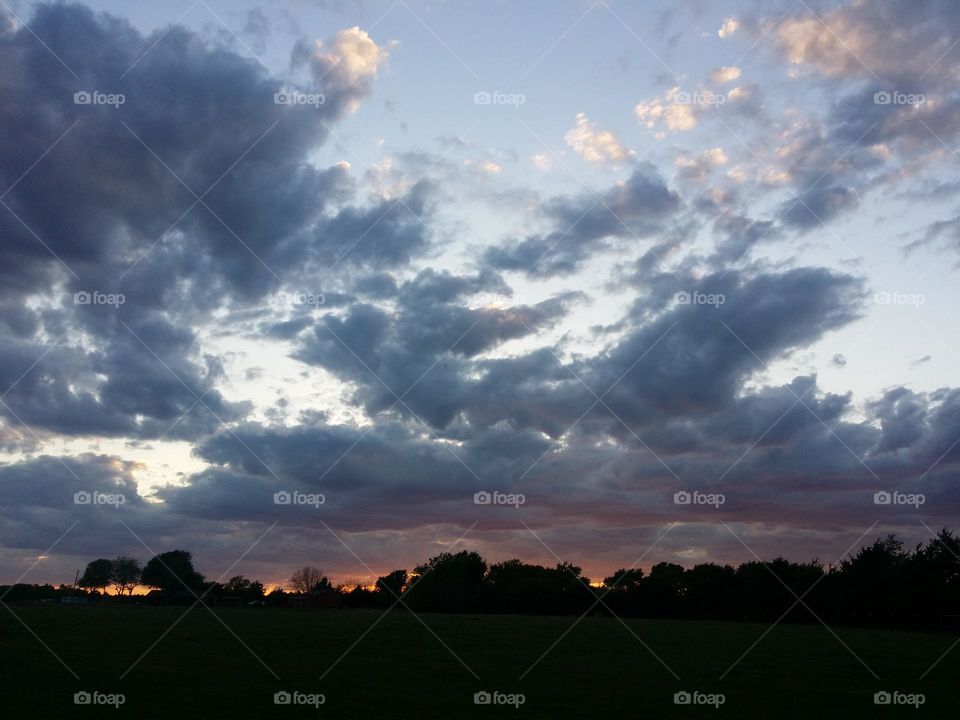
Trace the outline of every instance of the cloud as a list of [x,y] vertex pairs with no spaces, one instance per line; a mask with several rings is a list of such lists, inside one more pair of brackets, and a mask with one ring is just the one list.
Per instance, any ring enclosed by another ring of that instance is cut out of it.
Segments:
[[693,93],[682,90],[679,86],[674,86],[663,95],[637,104],[634,108],[634,115],[643,126],[653,129],[661,125],[672,131],[679,132],[689,132],[697,126],[699,117],[705,113],[715,109],[718,103],[722,103],[715,92],[698,90]]
[[716,85],[726,84],[734,81],[740,78],[741,74],[741,69],[737,67],[727,66],[717,68],[712,71],[710,77],[711,82]]
[[546,154],[540,153],[542,154],[535,154],[530,158],[535,168],[544,172],[549,171],[552,167],[552,159]]
[[855,208],[859,205],[859,199],[857,193],[851,188],[833,186],[829,187],[817,188],[784,202],[784,212],[781,216],[784,223],[797,229],[808,230],[818,227]]
[[310,66],[316,81],[322,85],[327,93],[344,103],[349,111],[354,111],[359,105],[359,101],[368,94],[380,68],[386,62],[389,53],[386,48],[377,45],[365,31],[356,26],[336,33],[331,41],[317,41],[310,58]]
[[[74,435],[157,437],[169,430],[171,439],[200,436],[250,410],[246,403],[228,403],[214,386],[223,379],[219,361],[202,355],[194,329],[225,304],[254,305],[276,289],[281,275],[296,288],[299,277],[335,261],[366,230],[378,253],[360,243],[348,256],[348,267],[401,265],[429,245],[422,221],[429,208],[429,186],[413,187],[396,209],[386,202],[369,208],[349,204],[356,191],[345,167],[318,168],[306,158],[326,141],[329,127],[366,93],[384,54],[361,32],[349,30],[330,41],[318,63],[342,57],[324,80],[325,101],[312,106],[278,103],[274,97],[286,84],[228,48],[177,25],[145,36],[123,20],[76,5],[41,5],[27,28],[8,29],[0,38],[0,61],[8,71],[0,120],[11,131],[0,137],[6,207],[0,213],[0,303],[19,308],[3,318],[10,335],[0,339],[7,388],[32,367],[6,398],[9,411],[34,427]],[[74,104],[74,92],[124,93],[123,105]],[[76,304],[77,292],[124,296],[118,305]],[[75,82],[54,55],[76,68],[84,80]],[[48,39],[49,50],[37,42],[33,32]],[[307,85],[297,92],[314,93],[321,88]]]
[[469,160],[464,160],[464,166],[473,167],[482,174],[487,175],[499,175],[502,171],[502,167],[497,163],[490,160],[480,161],[475,161],[467,159]]
[[725,39],[733,35],[737,31],[739,24],[735,18],[727,17],[723,22],[717,33],[721,39]]
[[484,251],[484,262],[493,269],[519,271],[531,275],[563,275],[576,271],[594,253],[606,249],[610,239],[649,237],[664,229],[666,222],[680,206],[679,195],[667,187],[654,166],[648,163],[637,163],[628,179],[600,193],[584,193],[580,195],[555,197],[541,204],[541,213],[553,228],[545,234],[531,235],[519,240],[511,240]]
[[[356,563],[323,526],[327,524],[382,571],[428,556],[439,541],[456,539],[478,519],[472,493],[493,488],[526,493],[525,520],[553,545],[596,562],[623,565],[616,551],[678,517],[671,497],[683,484],[727,493],[725,513],[759,549],[831,550],[830,541],[877,518],[871,495],[884,483],[913,484],[930,498],[928,522],[955,517],[960,390],[921,391],[894,384],[865,401],[784,368],[825,357],[832,386],[847,358],[821,348],[864,313],[864,278],[798,262],[794,240],[867,206],[867,193],[947,156],[930,130],[950,144],[958,137],[957,57],[948,50],[956,9],[894,2],[875,8],[857,2],[825,11],[824,20],[883,80],[881,85],[799,6],[779,30],[769,20],[725,19],[719,37],[740,31],[777,52],[796,72],[797,92],[825,92],[831,103],[803,103],[771,118],[757,83],[738,84],[719,102],[709,83],[741,83],[739,68],[720,67],[693,91],[675,87],[635,105],[635,118],[655,133],[696,131],[712,112],[730,113],[760,165],[713,141],[676,148],[673,179],[580,113],[565,141],[586,163],[626,166],[622,178],[597,188],[548,194],[533,188],[504,188],[503,166],[519,157],[440,138],[446,159],[421,150],[387,150],[369,170],[355,171],[329,143],[329,130],[371,96],[391,50],[357,27],[294,48],[291,79],[281,79],[216,37],[173,26],[145,35],[123,20],[70,5],[38,5],[29,27],[84,79],[76,82],[24,26],[0,19],[2,186],[9,209],[0,207],[0,445],[10,454],[0,469],[0,573],[15,578],[75,520],[84,528],[43,578],[61,581],[94,556],[143,552],[120,518],[154,548],[193,548],[203,572],[226,570],[273,522],[281,521],[237,571],[278,580],[319,555],[334,575],[356,574]],[[704,529],[717,516],[695,508],[658,551],[675,561],[696,558],[709,540],[710,558],[743,558]],[[501,557],[541,552],[511,516],[492,512],[469,535],[470,546]],[[149,440],[162,455],[177,441],[200,467],[145,495],[157,467],[136,461]],[[921,229],[920,241],[956,250],[957,221],[950,212]],[[277,506],[272,494],[294,489],[325,494],[323,509]],[[119,108],[73,104],[73,93],[93,89],[126,94]],[[125,494],[124,508],[90,507],[72,501],[81,490]],[[875,92],[926,92],[915,105],[876,102]],[[123,293],[123,304],[75,303],[80,292]],[[256,10],[247,15],[247,37],[263,40],[270,26]],[[935,178],[917,188],[949,201],[957,187]],[[484,245],[476,237],[477,207],[500,237]],[[308,290],[325,299],[311,306],[277,302]],[[73,452],[98,442],[123,451]],[[530,157],[535,169],[551,170],[548,155]],[[907,518],[895,507],[884,519],[894,527]],[[276,92],[317,100],[277,103]],[[758,246],[783,242],[770,257]],[[602,285],[597,298],[579,290]]]
[[576,127],[566,133],[565,138],[566,143],[579,155],[588,162],[595,164],[602,164],[608,162],[617,163],[632,157],[635,153],[623,146],[611,131],[596,131],[594,124],[590,122],[584,113],[578,113],[576,117]]
[[912,249],[922,245],[930,244],[944,248],[949,252],[960,254],[960,214],[952,218],[932,222],[927,227],[922,238],[910,244],[907,248]]
[[829,78],[871,77],[874,81],[885,80],[905,90],[901,83],[925,79],[929,84],[939,85],[953,76],[958,59],[947,55],[954,38],[952,31],[960,15],[960,10],[954,3],[934,3],[920,7],[908,2],[892,2],[874,8],[862,3],[843,4],[816,14],[806,9],[791,14],[778,24],[771,36],[776,47],[791,64],[807,66]]
[[341,316],[325,315],[302,337],[295,355],[299,360],[325,368],[356,387],[353,399],[371,417],[392,408],[402,416],[415,415],[439,430],[448,426],[462,410],[465,402],[478,391],[476,382],[470,379],[479,357],[506,342],[535,335],[538,331],[551,327],[568,312],[569,306],[582,298],[576,293],[564,294],[533,305],[512,305],[500,303],[469,307],[463,300],[479,294],[510,294],[499,275],[486,271],[472,277],[425,271],[399,288],[395,311],[358,303]]
[[677,169],[677,176],[691,182],[703,182],[714,168],[724,165],[729,161],[722,147],[715,147],[705,151],[695,158],[684,154],[677,157],[674,164]]

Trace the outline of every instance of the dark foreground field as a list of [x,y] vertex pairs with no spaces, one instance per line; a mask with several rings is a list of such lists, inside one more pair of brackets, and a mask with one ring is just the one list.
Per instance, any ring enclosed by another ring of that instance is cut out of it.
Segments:
[[[565,617],[421,615],[429,630],[410,614],[395,610],[370,630],[380,612],[223,609],[216,611],[226,628],[204,608],[195,608],[170,630],[186,608],[13,607],[29,630],[6,610],[0,611],[0,706],[9,718],[111,717],[154,718],[364,717],[403,718],[587,718],[611,716],[637,718],[749,717],[814,718],[959,717],[960,707],[960,647],[950,653],[921,681],[920,677],[957,639],[945,634],[835,628],[842,642],[821,626],[777,626],[721,681],[720,676],[768,629],[765,625],[672,621],[628,620],[629,630],[616,619],[589,616],[558,642],[576,618]],[[924,693],[922,707],[874,706],[874,692]],[[124,693],[122,707],[74,705],[74,692]],[[318,707],[274,704],[275,692],[322,693],[326,702]],[[722,707],[674,704],[675,692],[723,693]],[[474,694],[483,691],[524,695],[523,706],[475,705]],[[80,677],[77,681],[30,631],[31,630]],[[680,677],[676,678],[630,633],[630,629]],[[876,680],[853,653],[880,677]],[[520,679],[545,652],[542,661]]]

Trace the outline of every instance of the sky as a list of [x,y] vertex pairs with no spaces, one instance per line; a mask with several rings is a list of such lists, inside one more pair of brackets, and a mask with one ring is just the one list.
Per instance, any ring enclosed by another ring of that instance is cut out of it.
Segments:
[[957,267],[960,260],[960,6],[952,2],[496,2],[330,1],[41,4],[4,1],[0,19],[0,582],[68,582],[91,559],[187,548],[208,580],[242,573],[275,585],[304,564],[319,566],[336,582],[363,582],[446,551],[476,550],[490,561],[573,562],[595,580],[620,567],[743,561],[778,556],[834,564],[852,549],[891,531],[916,543],[959,517],[960,416]]

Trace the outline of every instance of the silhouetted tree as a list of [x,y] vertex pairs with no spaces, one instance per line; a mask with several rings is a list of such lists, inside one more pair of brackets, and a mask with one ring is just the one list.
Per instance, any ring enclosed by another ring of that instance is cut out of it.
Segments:
[[267,606],[272,607],[282,607],[286,605],[287,594],[285,592],[282,588],[276,588],[266,595],[265,600]]
[[636,568],[634,569],[618,569],[610,576],[603,579],[603,583],[604,587],[614,590],[618,590],[627,591],[639,589],[644,576],[643,569]]
[[431,611],[460,612],[471,612],[479,610],[482,606],[484,587],[484,577],[487,567],[485,561],[478,553],[471,551],[462,551],[456,554],[443,553],[433,558],[426,563],[415,567],[408,590],[409,604],[411,608]]
[[84,572],[78,583],[81,587],[97,590],[103,592],[108,585],[112,583],[113,561],[109,559],[105,559],[101,558],[90,562],[86,567]]
[[684,606],[688,616],[700,618],[735,619],[737,615],[736,572],[732,566],[707,563],[697,565],[684,573],[684,585],[685,589]]
[[901,580],[898,586],[902,589],[899,600],[902,606],[901,615],[906,615],[903,619],[915,622],[936,622],[942,614],[960,614],[960,539],[944,527],[926,546],[920,546],[901,564]]
[[222,588],[222,594],[225,596],[234,596],[239,597],[248,602],[260,600],[264,599],[264,587],[262,583],[258,581],[252,581],[241,575],[230,578]]
[[324,591],[332,589],[332,585],[320,569],[312,566],[306,566],[294,572],[289,581],[291,587],[295,592],[306,595],[314,595]]
[[130,596],[133,590],[141,580],[142,570],[138,561],[134,558],[123,556],[119,556],[112,561],[110,578],[118,595],[125,593]]
[[861,548],[854,556],[841,564],[844,582],[844,600],[853,610],[857,621],[871,623],[892,620],[897,614],[900,574],[907,559],[902,543],[892,533],[868,546]]
[[404,587],[407,581],[407,573],[406,569],[398,569],[384,576],[379,577],[376,582],[376,591],[383,599],[387,604],[391,604],[402,595]]
[[[677,563],[657,562],[647,574],[639,568],[618,570],[604,579],[602,588],[592,588],[578,566],[563,561],[551,568],[511,559],[488,566],[477,552],[441,553],[409,574],[403,569],[378,577],[372,590],[359,585],[334,588],[320,570],[309,566],[298,570],[290,581],[300,607],[320,608],[346,605],[359,608],[389,608],[404,591],[411,609],[441,612],[498,612],[547,614],[582,613],[602,597],[605,607],[619,615],[761,621],[814,622],[813,614],[824,621],[863,624],[940,625],[944,616],[960,616],[960,539],[945,528],[932,539],[908,552],[893,534],[860,549],[834,567],[825,568],[816,560],[798,563],[779,557],[769,561],[748,561],[737,567],[704,563],[687,570]],[[189,552],[176,550],[154,557],[143,570],[142,583],[166,590],[203,589],[205,580],[194,570]],[[120,592],[130,593],[137,580],[138,565],[131,557],[112,560],[98,559],[88,564],[80,583],[83,587],[103,588],[107,576]],[[264,596],[262,584],[238,575],[223,584],[209,583],[204,594],[259,599]],[[13,600],[48,600],[77,592],[71,587],[17,585],[11,588],[0,587],[0,595]],[[284,606],[289,596],[278,588],[264,598],[269,606]],[[121,579],[116,568],[127,566],[130,573]]]
[[195,592],[201,589],[204,583],[204,577],[196,572],[193,566],[191,552],[182,550],[174,550],[159,554],[150,560],[143,569],[141,577],[141,582],[146,585],[160,589],[167,592],[174,592],[186,590]]
[[683,567],[675,563],[661,562],[653,566],[645,583],[643,602],[643,611],[655,616],[663,616],[671,614],[678,606],[680,600],[685,593],[684,572]]

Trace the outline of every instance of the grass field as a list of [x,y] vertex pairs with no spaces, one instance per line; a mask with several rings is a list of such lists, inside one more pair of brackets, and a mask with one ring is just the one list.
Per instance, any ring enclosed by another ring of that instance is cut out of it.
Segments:
[[[924,680],[918,679],[958,638],[945,634],[834,628],[845,645],[821,626],[778,626],[762,639],[722,681],[720,677],[768,628],[764,625],[682,621],[628,620],[629,629],[613,618],[587,617],[560,640],[576,619],[571,617],[421,615],[429,630],[414,616],[396,609],[383,618],[375,611],[234,609],[211,611],[197,607],[171,629],[186,608],[12,606],[29,630],[7,611],[0,613],[0,706],[8,718],[117,717],[153,718],[368,717],[397,718],[586,718],[610,716],[637,718],[811,718],[960,717],[960,647],[948,654]],[[921,708],[873,705],[873,693],[882,690],[925,694]],[[74,705],[74,692],[124,693],[122,707]],[[274,704],[274,692],[322,693],[326,702],[318,707]],[[674,704],[674,692],[723,693],[725,702],[719,707]],[[521,707],[473,704],[475,692],[523,693]],[[31,634],[31,630],[79,676],[79,681]],[[631,631],[663,660],[665,668]],[[853,653],[880,677],[876,680]]]

